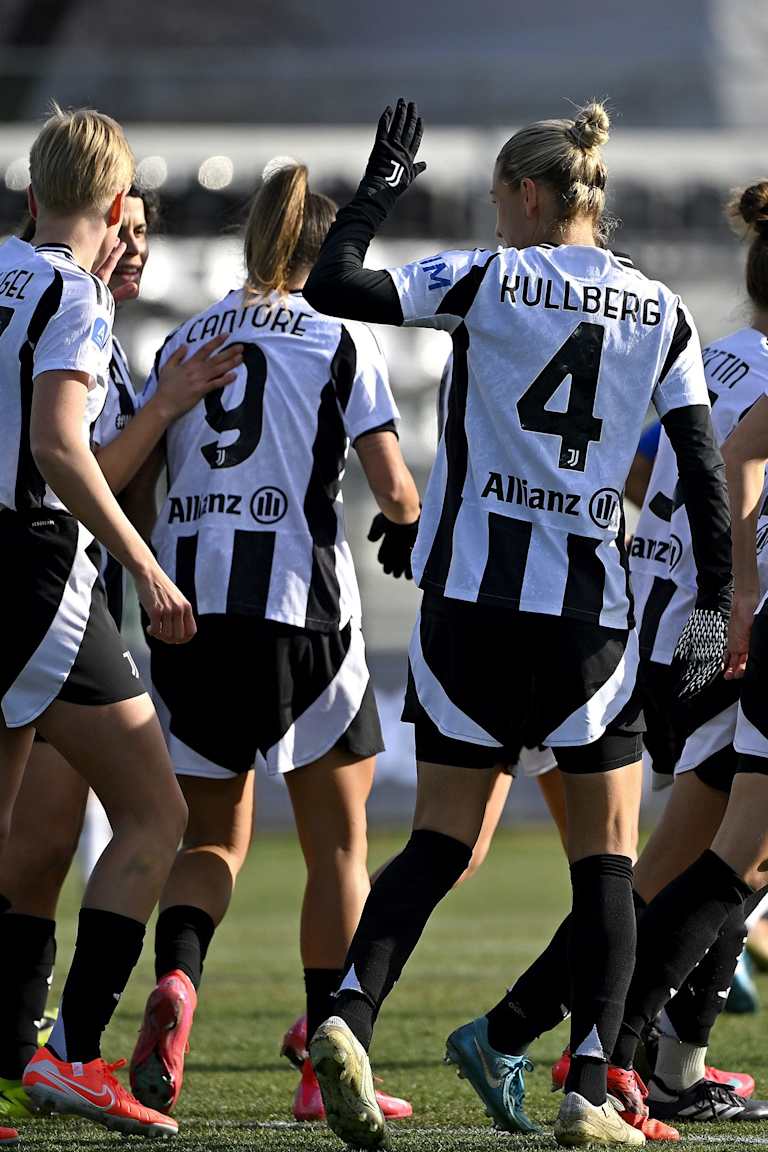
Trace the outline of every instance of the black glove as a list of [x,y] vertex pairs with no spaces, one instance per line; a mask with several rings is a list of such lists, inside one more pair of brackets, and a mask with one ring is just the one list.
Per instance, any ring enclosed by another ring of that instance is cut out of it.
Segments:
[[387,106],[379,121],[374,145],[358,192],[380,201],[387,210],[392,208],[397,198],[427,166],[424,162],[414,162],[421,142],[423,131],[421,119],[418,115],[415,104],[400,98],[393,112],[391,106]]
[[389,520],[383,513],[379,512],[373,519],[368,535],[368,540],[373,541],[382,540],[377,557],[383,568],[384,572],[398,578],[404,574],[407,580],[412,580],[411,553],[418,533],[419,519],[409,524],[397,524]]
[[719,676],[723,674],[728,634],[728,614],[720,610],[696,607],[692,612],[679,638],[671,664],[672,682],[677,700],[684,703],[695,697]]

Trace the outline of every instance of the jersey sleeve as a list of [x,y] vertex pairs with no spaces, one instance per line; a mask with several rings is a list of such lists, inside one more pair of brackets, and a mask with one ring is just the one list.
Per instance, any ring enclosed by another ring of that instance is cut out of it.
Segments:
[[344,326],[340,351],[348,341],[348,349],[351,354],[350,379],[346,401],[344,394],[346,390],[343,384],[337,388],[346,431],[349,439],[353,442],[362,435],[387,425],[392,426],[399,418],[399,412],[390,387],[387,364],[382,351],[372,331],[364,324],[349,324]]
[[678,299],[674,326],[665,359],[653,395],[653,402],[660,419],[673,409],[696,405],[711,406],[704,369],[700,340],[693,320],[687,309]]
[[78,276],[64,275],[63,280],[61,302],[56,312],[47,323],[33,350],[33,378],[50,371],[74,371],[87,374],[93,381],[104,375],[111,351],[113,308],[112,298],[106,285],[97,284],[89,275]]
[[387,270],[393,282],[400,301],[404,323],[419,326],[448,328],[464,318],[473,300],[486,269],[497,253],[477,249],[470,251],[454,251],[444,252],[404,266]]

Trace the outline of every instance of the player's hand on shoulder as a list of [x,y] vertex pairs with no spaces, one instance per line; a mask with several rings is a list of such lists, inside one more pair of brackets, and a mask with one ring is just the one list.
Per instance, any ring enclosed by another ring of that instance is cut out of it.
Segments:
[[[119,261],[126,249],[126,244],[122,241],[118,241],[102,263],[97,267],[93,268],[93,274],[101,280],[105,285],[109,285],[111,277]],[[135,281],[127,281],[114,289],[113,294],[116,303],[136,298],[139,294],[139,284]]]
[[746,668],[752,624],[759,599],[757,592],[751,593],[735,592],[728,630],[727,651],[724,677],[728,680],[743,678]]
[[168,359],[159,371],[156,398],[163,405],[170,421],[176,419],[191,409],[210,392],[224,387],[236,380],[236,370],[243,362],[243,345],[232,344],[220,351],[228,338],[225,333],[213,338],[190,355],[186,346],[179,347]]
[[400,98],[394,108],[387,106],[378,123],[376,137],[368,162],[361,187],[371,196],[387,188],[393,195],[400,195],[426,167],[426,163],[415,160],[422,139],[423,125],[415,104]]
[[148,571],[135,575],[135,579],[138,598],[149,618],[149,623],[146,630],[148,635],[170,644],[185,643],[193,638],[197,630],[191,605],[175,585],[156,563]]
[[419,519],[407,524],[398,524],[389,519],[380,511],[373,519],[368,535],[368,540],[372,542],[382,540],[377,556],[378,560],[386,574],[390,574],[397,578],[404,576],[408,580],[413,580],[411,554],[418,533]]

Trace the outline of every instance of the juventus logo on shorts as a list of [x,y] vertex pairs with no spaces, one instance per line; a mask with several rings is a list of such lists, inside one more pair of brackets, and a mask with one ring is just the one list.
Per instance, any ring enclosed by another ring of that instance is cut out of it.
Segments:
[[122,654],[124,658],[126,658],[130,666],[133,677],[139,680],[139,670],[129,650],[125,650]]
[[399,184],[404,172],[404,166],[395,160],[391,160],[392,170],[390,175],[385,178],[385,183],[393,188]]

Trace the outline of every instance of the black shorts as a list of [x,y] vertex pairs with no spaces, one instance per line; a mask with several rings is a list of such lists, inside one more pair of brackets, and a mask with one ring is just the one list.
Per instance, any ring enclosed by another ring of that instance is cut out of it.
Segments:
[[687,704],[681,705],[674,700],[671,669],[667,664],[641,659],[638,675],[638,691],[646,722],[645,746],[651,760],[654,772],[671,776],[693,771],[702,782],[719,791],[729,794],[737,767],[737,756],[733,744],[742,681],[728,681],[720,675]]
[[641,752],[642,715],[633,693],[637,660],[636,635],[566,618],[504,610],[425,594],[410,646],[409,677],[403,719],[414,724],[418,760],[475,768],[516,763],[522,747],[550,746],[562,771],[579,773],[606,771],[637,761]]
[[16,727],[31,723],[56,699],[82,705],[104,705],[139,696],[145,691],[134,661],[108,612],[103,586],[97,575],[101,549],[69,514],[43,509],[34,513],[0,512],[0,549],[6,561],[0,568],[0,599],[10,608],[0,656],[0,697],[6,726]]
[[251,769],[260,751],[272,775],[314,762],[336,747],[361,760],[383,751],[382,735],[361,632],[350,623],[339,632],[323,633],[247,616],[203,615],[198,620],[198,633],[187,645],[171,646],[150,640],[153,694],[175,769],[179,774],[225,779]]
[[768,694],[768,596],[763,602],[753,622],[747,666],[744,678],[740,681],[741,693],[734,743],[738,755],[737,772],[768,774],[768,712],[765,707]]

